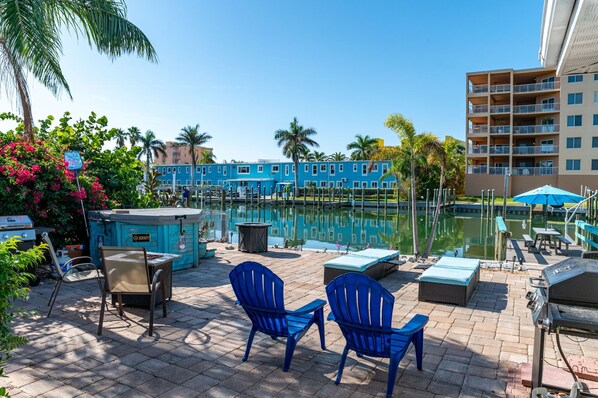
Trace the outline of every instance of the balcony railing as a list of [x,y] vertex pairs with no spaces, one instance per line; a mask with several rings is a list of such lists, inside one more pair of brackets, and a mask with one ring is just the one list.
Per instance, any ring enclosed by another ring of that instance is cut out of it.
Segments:
[[513,146],[513,155],[538,155],[555,154],[559,154],[559,149],[558,145],[541,145],[537,146]]
[[537,125],[517,126],[513,126],[513,134],[529,134],[550,133],[556,133],[560,131],[560,124],[550,124],[548,125]]
[[506,93],[511,91],[511,85],[509,84],[500,84],[498,85],[494,85],[490,86],[490,92],[493,93]]
[[490,146],[490,154],[499,154],[497,155],[504,154],[509,154],[510,150],[510,147],[507,145],[502,145],[498,146]]
[[474,125],[469,127],[469,133],[472,134],[477,134],[488,133],[488,125]]
[[494,114],[497,113],[509,113],[511,109],[510,105],[496,105],[490,107],[490,112]]
[[474,105],[469,107],[469,113],[477,114],[478,113],[487,113],[488,111],[488,105]]
[[493,134],[509,134],[511,129],[510,130],[510,126],[491,126],[490,129],[490,133]]
[[524,93],[535,92],[548,91],[555,90],[560,88],[560,81],[556,81],[552,82],[536,83],[528,84],[514,85],[514,93]]
[[558,167],[516,167],[511,169],[511,175],[516,176],[535,176],[550,175],[554,175],[558,174]]
[[476,155],[478,154],[483,155],[488,154],[488,146],[486,145],[473,145],[468,148],[468,154],[472,154]]
[[489,167],[488,170],[488,174],[497,175],[501,175],[505,174],[506,170],[510,168],[507,167]]
[[473,166],[469,165],[471,166],[467,166],[467,174],[487,174],[487,166],[484,165],[480,166]]
[[470,86],[469,92],[473,94],[486,93],[488,92],[488,85],[486,84],[482,84],[480,85],[474,85]]
[[560,103],[552,103],[548,104],[539,104],[519,105],[513,107],[513,113],[518,114],[538,113],[547,112],[555,112],[559,111],[560,107]]

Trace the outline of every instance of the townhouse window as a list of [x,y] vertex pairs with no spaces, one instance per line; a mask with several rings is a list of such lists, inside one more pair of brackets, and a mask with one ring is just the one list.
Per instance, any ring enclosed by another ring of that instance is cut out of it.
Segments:
[[367,173],[367,164],[363,164],[362,167],[362,175],[366,175]]
[[358,168],[357,164],[353,164],[353,171],[354,173],[357,172],[357,166]]
[[372,182],[371,183],[371,188],[378,188],[378,182],[374,181]]
[[167,173],[171,173],[171,169],[169,166],[167,169]]
[[326,181],[320,181],[320,187],[325,188],[327,184]]
[[386,174],[388,170],[388,166],[387,164],[383,164],[382,167],[382,173],[385,174]]
[[592,171],[598,171],[598,159],[592,159],[591,168]]
[[181,173],[181,167],[177,167],[177,173]]
[[592,136],[592,148],[598,148],[598,136],[594,136],[593,138]]
[[211,173],[212,171],[212,166],[208,166],[208,172]]
[[237,169],[237,173],[240,174],[249,174],[249,166],[238,166]]
[[581,148],[581,137],[568,137],[566,143],[568,149],[572,149]]
[[378,172],[378,165],[376,162],[373,166],[372,171],[374,172]]
[[583,93],[569,93],[568,96],[568,105],[573,105],[582,104],[583,100]]
[[583,75],[579,75],[580,74],[576,75],[569,75],[568,78],[568,83],[572,83],[583,82]]
[[312,175],[317,175],[318,171],[318,169],[317,165],[312,165]]
[[221,166],[218,166],[217,168],[217,172],[220,173],[221,173]]
[[196,166],[196,172],[200,172],[201,167],[200,166]]
[[263,171],[263,167],[262,165],[258,165],[258,173],[262,173]]
[[335,166],[336,165],[332,164],[330,166],[330,175],[334,176],[335,174]]
[[271,168],[271,172],[274,173],[278,173],[279,171],[279,166],[277,165],[273,165]]
[[188,185],[190,184],[190,180],[186,180],[185,184]]
[[327,168],[328,167],[324,164],[321,164],[320,167],[320,171],[322,172],[326,172]]
[[340,164],[338,165],[339,171],[340,172],[342,173],[343,171],[343,164]]
[[566,162],[566,170],[569,171],[579,171],[581,167],[581,160],[579,159],[567,159]]
[[582,115],[570,115],[568,116],[567,117],[567,126],[570,127],[577,127],[582,126]]
[[594,114],[593,117],[593,124],[594,126],[598,125],[598,114]]
[[387,182],[383,182],[381,183],[382,187],[383,188],[388,188],[388,184]]
[[367,188],[367,182],[362,182],[362,188]]
[[185,172],[188,173],[189,173],[190,169],[189,167],[186,167]]
[[206,175],[206,167],[204,167],[206,166],[202,167],[202,175]]
[[353,184],[353,188],[359,188],[360,183],[358,182],[360,181],[354,181]]
[[309,166],[310,165],[306,164],[305,163],[304,170],[306,173],[309,172]]

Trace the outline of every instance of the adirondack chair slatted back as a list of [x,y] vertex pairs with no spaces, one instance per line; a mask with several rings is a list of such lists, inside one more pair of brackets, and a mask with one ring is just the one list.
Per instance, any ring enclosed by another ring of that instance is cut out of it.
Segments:
[[284,282],[270,270],[262,265],[256,262],[247,261],[240,264],[231,271],[229,275],[233,289],[239,302],[249,317],[256,329],[271,336],[288,336],[288,325],[286,317],[287,313],[284,307]]
[[328,284],[326,288],[329,304],[335,319],[339,326],[346,340],[349,348],[363,354],[382,357],[390,357],[390,344],[393,307],[395,299],[391,293],[374,280],[364,275],[353,273],[347,273],[336,278]]

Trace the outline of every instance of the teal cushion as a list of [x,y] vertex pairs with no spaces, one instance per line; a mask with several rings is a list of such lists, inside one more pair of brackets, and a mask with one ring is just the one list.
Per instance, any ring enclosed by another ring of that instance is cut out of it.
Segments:
[[380,262],[377,258],[367,257],[357,255],[353,254],[348,254],[331,260],[323,264],[324,267],[347,270],[352,271],[359,272],[363,272],[371,266],[376,264]]
[[370,257],[379,259],[381,261],[385,261],[400,255],[400,252],[397,250],[375,249],[370,248],[352,253],[353,254],[365,257]]
[[419,278],[419,281],[462,286],[468,286],[476,271],[474,270],[470,270],[432,266],[425,271]]
[[478,271],[480,264],[480,259],[470,259],[466,258],[450,257],[445,256],[440,258],[434,266],[435,267],[453,268],[460,269],[469,270],[473,270]]

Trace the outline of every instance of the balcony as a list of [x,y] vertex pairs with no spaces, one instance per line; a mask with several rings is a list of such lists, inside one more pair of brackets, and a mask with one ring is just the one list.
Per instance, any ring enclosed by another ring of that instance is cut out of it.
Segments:
[[554,175],[558,174],[558,167],[516,167],[511,170],[511,176],[535,176]]
[[490,129],[490,134],[509,134],[511,130],[510,126],[491,126]]
[[560,130],[560,124],[552,124],[550,125],[539,125],[517,126],[513,126],[513,134],[527,134],[558,133]]
[[471,85],[469,89],[469,93],[472,94],[478,94],[487,93],[488,91],[488,85],[486,84],[483,84],[479,85]]
[[559,153],[559,149],[558,145],[541,145],[537,146],[513,146],[513,155],[546,155],[557,154]]
[[548,112],[556,112],[560,110],[560,103],[551,103],[549,104],[539,104],[519,105],[513,107],[513,113],[516,114],[545,113]]
[[488,174],[495,175],[504,175],[505,173],[509,168],[507,167],[489,167],[488,170]]
[[469,127],[469,133],[472,134],[484,134],[488,133],[488,125],[474,125]]
[[470,165],[471,166],[467,166],[467,174],[487,174],[487,166],[483,165],[478,166],[474,166]]
[[490,92],[493,93],[507,93],[511,91],[511,85],[509,84],[500,84],[498,85],[494,85],[490,86]]
[[494,114],[501,113],[509,113],[511,109],[510,105],[496,105],[490,107],[490,113]]
[[468,147],[468,154],[473,155],[484,155],[488,154],[488,146],[486,145],[473,145]]
[[474,106],[470,106],[469,111],[470,114],[476,114],[487,113],[488,111],[488,105],[472,105]]
[[490,146],[490,154],[495,155],[507,155],[510,153],[510,149],[509,145],[500,145],[496,146]]
[[514,85],[514,93],[524,93],[539,92],[556,90],[560,88],[560,81],[556,81],[552,82],[536,83],[528,84]]

